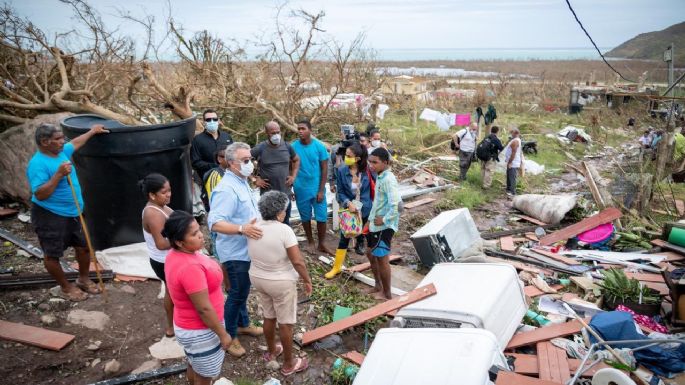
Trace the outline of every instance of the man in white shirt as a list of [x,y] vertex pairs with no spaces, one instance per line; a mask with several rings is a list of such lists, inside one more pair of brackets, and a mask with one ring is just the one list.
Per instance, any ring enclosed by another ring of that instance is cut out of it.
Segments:
[[506,192],[508,196],[512,196],[516,195],[517,176],[523,164],[522,146],[521,145],[520,132],[518,128],[513,128],[511,131],[512,140],[510,141],[505,149],[505,163],[507,164],[506,181]]
[[474,122],[469,125],[469,129],[465,128],[457,132],[453,137],[454,147],[458,150],[460,173],[460,180],[464,181],[468,171],[474,158],[474,153],[476,148],[478,136],[478,124]]

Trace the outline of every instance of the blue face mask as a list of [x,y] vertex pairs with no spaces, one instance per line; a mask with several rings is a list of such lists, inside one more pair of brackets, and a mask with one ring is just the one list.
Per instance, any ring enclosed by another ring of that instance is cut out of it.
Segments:
[[205,123],[205,129],[209,132],[213,133],[218,131],[219,124],[218,121],[210,121]]

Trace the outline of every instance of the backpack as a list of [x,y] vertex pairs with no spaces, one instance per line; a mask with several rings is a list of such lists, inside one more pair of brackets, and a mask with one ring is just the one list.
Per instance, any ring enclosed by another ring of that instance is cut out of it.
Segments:
[[490,137],[488,136],[481,141],[478,145],[475,152],[478,159],[482,161],[488,161],[492,159],[495,152],[495,146]]

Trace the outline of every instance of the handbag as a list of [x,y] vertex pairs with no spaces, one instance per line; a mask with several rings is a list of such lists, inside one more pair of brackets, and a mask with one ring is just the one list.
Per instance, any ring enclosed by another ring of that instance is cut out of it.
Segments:
[[[340,209],[339,213],[338,213],[340,221],[340,229],[344,237],[349,238],[357,237],[362,234],[363,228],[363,223],[361,215],[361,209],[359,206],[356,211],[352,212],[348,209]],[[356,200],[348,204],[355,204],[355,202],[359,202],[360,194],[360,188],[358,188],[356,194]]]

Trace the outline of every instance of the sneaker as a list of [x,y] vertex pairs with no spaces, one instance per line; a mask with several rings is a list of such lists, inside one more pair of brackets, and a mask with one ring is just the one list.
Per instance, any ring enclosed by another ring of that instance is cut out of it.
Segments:
[[233,339],[227,350],[228,353],[232,356],[237,358],[241,357],[246,354],[246,350],[245,350],[237,339]]
[[263,328],[261,327],[254,326],[251,326],[247,327],[239,327],[238,330],[238,334],[241,335],[259,336],[263,335]]

